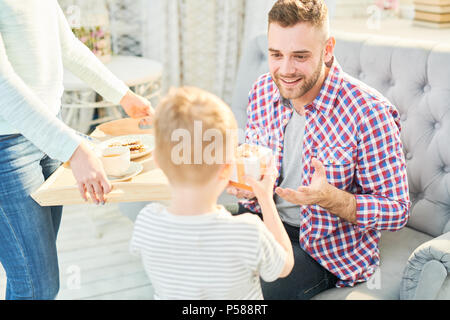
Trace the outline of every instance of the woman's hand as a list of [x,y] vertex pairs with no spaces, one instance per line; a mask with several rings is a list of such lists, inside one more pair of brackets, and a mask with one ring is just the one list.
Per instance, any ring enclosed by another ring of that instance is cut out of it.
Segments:
[[127,114],[132,118],[139,118],[151,116],[151,118],[154,114],[154,111],[152,107],[150,102],[145,98],[136,94],[129,90],[122,99],[120,103]]
[[101,162],[92,150],[82,142],[78,148],[75,151],[70,160],[70,166],[77,182],[78,188],[83,199],[87,202],[87,192],[89,194],[95,204],[105,203],[105,194],[109,193],[112,189],[112,187],[105,173]]

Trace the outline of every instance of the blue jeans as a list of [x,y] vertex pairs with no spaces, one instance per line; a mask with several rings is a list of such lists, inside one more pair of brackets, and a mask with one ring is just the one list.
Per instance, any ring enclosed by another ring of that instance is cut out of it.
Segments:
[[7,278],[6,300],[25,299],[54,299],[59,291],[59,274],[56,244],[56,239],[62,215],[62,207],[42,207],[33,200],[30,195],[60,166],[60,162],[51,159],[21,135],[0,135],[0,262],[5,270]]
[[[292,271],[287,277],[279,279],[273,282],[266,282],[261,279],[261,283],[264,299],[269,300],[308,300],[323,291],[334,287],[338,280],[337,277],[324,268],[307,253],[301,247],[299,241],[299,228],[283,223],[290,239],[293,249],[295,263]],[[237,214],[241,214],[249,211],[239,204],[239,208]],[[257,215],[261,218],[261,214]]]

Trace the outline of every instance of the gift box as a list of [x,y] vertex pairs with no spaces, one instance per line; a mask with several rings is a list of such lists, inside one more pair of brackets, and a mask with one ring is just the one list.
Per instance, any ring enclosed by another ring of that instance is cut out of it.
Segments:
[[232,174],[230,180],[230,185],[245,190],[252,191],[251,187],[245,183],[245,176],[250,176],[256,180],[260,180],[269,164],[273,154],[271,149],[257,145],[243,144],[237,148],[236,155],[236,160],[232,168]]

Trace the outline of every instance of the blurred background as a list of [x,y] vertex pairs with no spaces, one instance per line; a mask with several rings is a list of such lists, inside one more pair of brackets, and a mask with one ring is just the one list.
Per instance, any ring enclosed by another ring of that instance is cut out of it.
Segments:
[[[189,85],[200,87],[216,94],[226,102],[231,103],[237,71],[242,53],[251,39],[267,31],[267,14],[275,0],[59,0],[74,33],[100,58],[108,65],[115,56],[137,56],[160,63],[159,67],[150,68],[148,78],[159,79],[152,93],[163,94],[172,86]],[[332,31],[361,32],[430,39],[436,38],[449,39],[448,23],[436,22],[428,16],[414,19],[417,7],[421,10],[435,11],[441,0],[326,0],[329,9]],[[118,109],[105,115],[100,114],[93,104],[90,109],[73,108],[73,99],[85,104],[89,99],[99,101],[97,97],[85,93],[85,97],[80,97],[80,88],[70,83],[69,78],[65,100],[66,122],[80,131],[88,132],[95,124],[121,116]],[[133,68],[123,71],[127,67],[122,60],[121,73],[127,72],[130,78]],[[98,121],[90,123],[86,120],[101,117]],[[141,70],[145,65],[138,64],[134,67]],[[144,95],[152,97],[151,92],[140,92]],[[450,6],[442,6],[441,10],[449,10]],[[69,120],[67,113],[72,108]],[[125,79],[129,82],[136,79]]]

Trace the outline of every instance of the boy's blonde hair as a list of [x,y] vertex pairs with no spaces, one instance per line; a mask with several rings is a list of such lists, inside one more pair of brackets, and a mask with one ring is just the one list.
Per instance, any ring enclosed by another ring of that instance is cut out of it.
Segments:
[[[176,89],[171,89],[163,99],[156,109],[154,118],[155,152],[159,166],[168,178],[171,184],[184,185],[200,185],[211,180],[218,172],[222,164],[229,162],[232,158],[237,144],[237,124],[231,109],[218,97],[201,89],[192,87],[184,87]],[[212,155],[213,159],[205,159],[204,153],[209,152],[207,156]],[[180,158],[185,160],[180,162]]]

